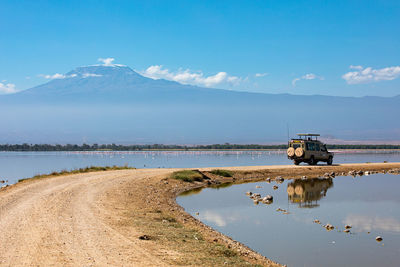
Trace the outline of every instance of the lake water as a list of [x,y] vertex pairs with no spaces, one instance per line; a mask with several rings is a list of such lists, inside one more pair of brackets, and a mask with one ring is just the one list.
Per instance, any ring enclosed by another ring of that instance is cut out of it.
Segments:
[[[69,170],[93,165],[97,166],[126,165],[139,168],[187,168],[210,167],[239,166],[274,165],[279,164],[293,164],[286,156],[286,150],[275,150],[271,151],[143,151],[121,152],[105,151],[107,152],[0,152],[0,180],[8,180],[9,184],[15,183],[18,179],[31,177],[37,174],[43,174],[64,169]],[[335,154],[334,163],[347,163],[378,162],[388,161],[389,162],[400,162],[400,151],[366,151],[360,150],[349,153],[344,153],[339,151]]]
[[[208,188],[179,197],[177,201],[189,213],[215,229],[243,243],[267,257],[280,263],[290,266],[400,266],[400,175],[381,174],[358,177],[346,176],[332,179],[288,180],[281,184],[262,182],[242,184],[218,189]],[[271,205],[261,204],[256,205],[246,194],[247,190],[264,196],[269,194],[275,197]],[[322,225],[330,223],[336,228],[328,232]],[[350,233],[343,232],[346,224],[351,225]],[[383,242],[376,242],[375,236],[383,236]],[[313,223],[317,218],[322,224]],[[277,185],[279,189],[273,190],[273,185]],[[276,211],[280,208],[286,211]]]

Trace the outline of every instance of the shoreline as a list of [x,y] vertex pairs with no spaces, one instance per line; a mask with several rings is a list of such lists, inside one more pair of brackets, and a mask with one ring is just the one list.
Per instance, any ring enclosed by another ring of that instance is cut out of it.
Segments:
[[[278,176],[288,179],[294,179],[306,176],[310,178],[334,172],[338,175],[346,174],[350,171],[374,171],[381,172],[400,168],[400,163],[364,163],[356,164],[305,166],[284,165],[210,168],[196,168],[205,178],[200,182],[182,182],[169,177],[170,173],[181,169],[146,169],[107,171],[98,173],[74,174],[47,178],[27,180],[0,190],[0,212],[14,211],[13,204],[18,198],[28,198],[27,194],[33,191],[39,193],[49,190],[54,190],[53,195],[63,191],[63,195],[55,199],[62,203],[65,192],[71,191],[72,197],[77,192],[83,195],[90,193],[90,197],[82,199],[75,208],[80,209],[84,199],[89,204],[81,214],[90,213],[103,224],[91,226],[95,229],[99,228],[99,236],[85,236],[97,240],[96,244],[104,244],[106,249],[114,248],[114,254],[121,249],[118,245],[101,237],[103,225],[119,234],[130,238],[129,246],[136,249],[130,253],[148,255],[144,257],[137,257],[135,262],[138,266],[155,265],[167,266],[172,265],[222,265],[227,264],[244,265],[248,262],[255,265],[268,266],[282,266],[252,250],[245,245],[228,237],[206,225],[186,212],[175,200],[179,195],[190,190],[228,183],[236,184],[261,181],[269,177],[273,180]],[[222,169],[232,171],[234,177],[220,177],[209,172],[215,169]],[[63,258],[40,259],[42,263],[57,264],[68,262]],[[88,259],[82,259],[72,253],[70,257],[75,260],[71,265],[87,264]],[[44,222],[44,224],[65,224],[65,221],[59,221],[53,212],[47,215],[55,221]],[[7,218],[11,224],[17,218],[4,215],[0,220],[0,226],[6,226]],[[81,238],[80,233],[73,232],[58,239],[67,240],[73,235],[75,240]],[[23,262],[35,263],[34,259],[40,256],[30,250],[29,255],[22,254],[25,258],[29,256],[31,260]],[[68,209],[74,201],[68,198],[63,209]],[[108,259],[113,258],[118,266],[118,255],[110,254]],[[17,236],[15,242],[16,246],[28,240],[22,240]],[[4,238],[0,229],[0,244],[6,244]],[[91,256],[97,263],[101,262],[101,256]],[[0,265],[7,262],[7,258],[0,256]],[[5,229],[11,237],[13,229]],[[21,202],[22,207],[30,208],[30,206]],[[56,247],[53,240],[49,240],[49,244]],[[145,236],[150,240],[139,239]],[[83,245],[77,249],[87,248]],[[72,215],[72,219],[80,220]],[[87,220],[85,224],[94,222]],[[53,208],[58,209],[59,204]],[[59,229],[65,229],[65,225]],[[28,199],[29,204],[33,201]],[[131,259],[132,255],[126,258]]]
[[[28,153],[26,152],[33,153],[91,153],[129,153],[152,152],[266,152],[277,151],[286,153],[287,147],[283,148],[253,148],[223,149],[198,149],[194,148],[182,149],[151,149],[129,150],[113,150],[109,149],[99,150],[35,150],[0,150],[0,153]],[[349,153],[370,152],[376,151],[377,152],[385,153],[389,152],[398,153],[400,152],[400,148],[330,148],[329,151],[334,153],[337,152],[345,152]]]

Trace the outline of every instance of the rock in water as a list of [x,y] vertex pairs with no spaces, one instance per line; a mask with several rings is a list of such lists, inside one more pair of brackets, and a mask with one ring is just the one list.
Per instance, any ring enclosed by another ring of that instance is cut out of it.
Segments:
[[327,228],[325,229],[329,231],[334,229],[334,226],[328,223],[329,224],[324,225],[324,227]]
[[262,199],[263,204],[264,203],[269,204],[273,201],[273,197],[270,195],[268,195],[266,196]]

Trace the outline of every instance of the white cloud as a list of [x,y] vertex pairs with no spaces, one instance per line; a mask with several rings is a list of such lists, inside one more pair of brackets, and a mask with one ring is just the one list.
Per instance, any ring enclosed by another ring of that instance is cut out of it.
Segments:
[[47,75],[41,74],[37,76],[42,77],[46,79],[59,79],[72,78],[77,76],[77,74],[66,75],[57,73],[56,73],[52,75]]
[[363,69],[363,67],[359,65],[350,65],[349,68],[351,69],[355,69],[359,70]]
[[315,79],[324,80],[324,77],[316,75],[317,74],[310,73],[308,74],[306,74],[298,78],[293,79],[292,84],[294,86],[296,86],[296,83],[301,80],[313,80]]
[[[115,64],[112,62],[116,60],[113,58],[98,58],[98,61],[102,62],[104,64],[99,64],[102,66],[112,66],[110,67],[119,66],[124,66],[126,65],[119,64]],[[97,66],[96,64],[95,66]]]
[[370,231],[374,230],[385,231],[400,232],[400,222],[394,218],[388,217],[377,217],[379,216],[371,217],[363,215],[348,215],[342,223],[352,225],[355,231]]
[[236,85],[241,82],[242,79],[238,77],[229,75],[225,72],[220,72],[214,75],[209,76],[205,76],[201,71],[197,72],[193,72],[187,68],[186,70],[180,69],[175,72],[170,71],[170,70],[165,68],[161,65],[155,65],[148,67],[146,70],[139,72],[144,76],[154,79],[164,79],[178,82],[184,84],[188,84],[202,86],[211,87],[216,86],[222,84]]
[[99,58],[98,61],[103,62],[103,65],[106,66],[113,66],[112,62],[116,59],[113,58]]
[[18,92],[18,91],[15,86],[15,84],[8,83],[6,84],[4,83],[0,83],[0,94],[10,94]]
[[364,68],[361,66],[355,66],[351,65],[349,68],[357,71],[352,71],[345,74],[341,77],[349,84],[358,84],[375,82],[393,80],[400,77],[400,66],[396,66],[379,69],[373,69],[370,67]]
[[57,74],[49,75],[44,75],[42,76],[46,79],[62,79],[66,78],[66,76],[62,74],[56,73]]
[[255,77],[263,77],[269,74],[267,73],[257,73],[256,72]]
[[83,78],[94,77],[100,77],[103,75],[91,73],[83,73],[82,76]]

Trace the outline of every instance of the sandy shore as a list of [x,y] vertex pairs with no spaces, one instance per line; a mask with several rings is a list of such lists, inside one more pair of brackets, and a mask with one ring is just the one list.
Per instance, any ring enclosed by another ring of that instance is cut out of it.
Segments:
[[177,195],[188,190],[226,182],[238,183],[262,180],[268,177],[274,178],[279,175],[285,178],[314,177],[328,172],[345,173],[352,170],[384,171],[395,168],[400,168],[400,163],[371,163],[367,164],[348,164],[333,166],[266,166],[222,168],[234,171],[233,178],[226,178],[213,175],[207,172],[215,168],[198,169],[208,178],[201,182],[188,183],[169,178],[169,174],[178,169],[146,169],[97,172],[28,180],[0,190],[0,265],[5,266],[165,266],[213,266],[224,265],[249,266],[253,265],[272,266],[280,266],[256,252],[205,225],[185,212],[175,201]]

